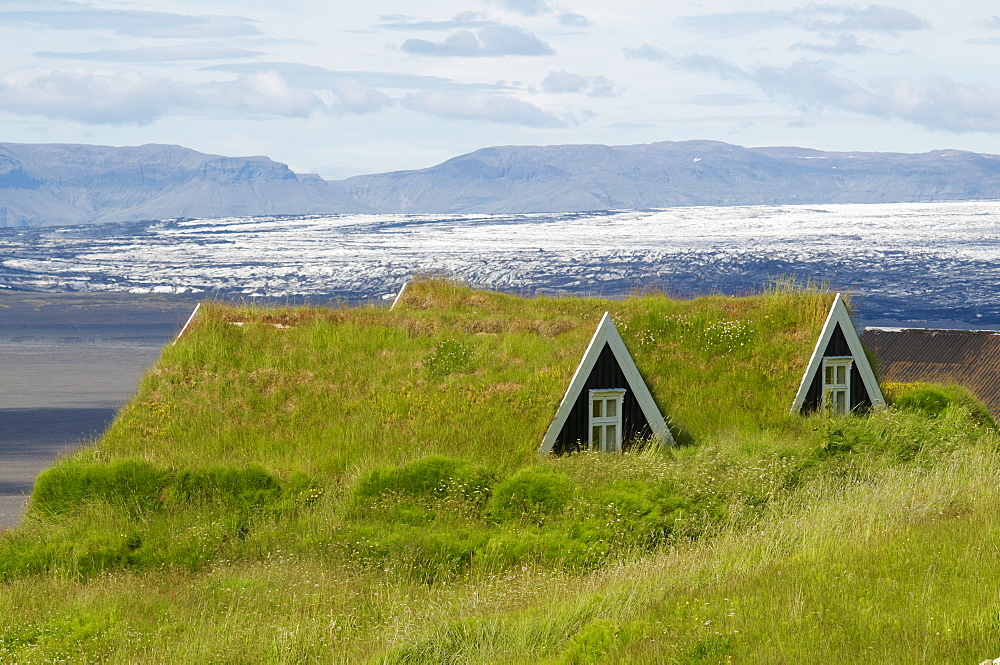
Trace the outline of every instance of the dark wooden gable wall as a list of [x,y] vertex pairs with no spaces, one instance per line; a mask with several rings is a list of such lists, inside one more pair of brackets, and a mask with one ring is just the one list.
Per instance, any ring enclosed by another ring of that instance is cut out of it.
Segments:
[[[850,378],[851,410],[863,412],[872,408],[872,401],[867,388],[857,366],[857,359],[851,366]],[[802,407],[802,412],[811,412],[820,410],[823,385],[824,380],[822,366],[820,365],[811,383]],[[827,346],[823,353],[823,357],[841,357],[853,355],[841,327],[839,321],[835,326]]]
[[586,447],[589,436],[589,391],[604,389],[625,389],[622,408],[622,447],[626,451],[634,440],[650,439],[654,434],[616,358],[609,345],[605,343],[597,360],[575,402],[565,423],[559,433],[553,446],[553,452],[560,454],[578,451]]

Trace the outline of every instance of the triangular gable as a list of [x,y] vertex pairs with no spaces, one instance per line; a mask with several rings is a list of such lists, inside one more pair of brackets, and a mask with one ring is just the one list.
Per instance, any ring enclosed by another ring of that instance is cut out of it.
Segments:
[[791,409],[792,414],[800,413],[807,399],[807,395],[819,372],[832,339],[839,332],[846,344],[858,374],[873,407],[880,408],[887,406],[885,400],[853,324],[845,302],[839,292],[836,296],[806,369]]
[[654,440],[662,444],[672,444],[674,441],[664,420],[609,314],[605,312],[590,342],[561,402],[558,410],[543,439],[539,452],[547,453],[551,452],[576,403],[583,391],[604,349],[608,348],[623,373],[628,386],[649,426]]

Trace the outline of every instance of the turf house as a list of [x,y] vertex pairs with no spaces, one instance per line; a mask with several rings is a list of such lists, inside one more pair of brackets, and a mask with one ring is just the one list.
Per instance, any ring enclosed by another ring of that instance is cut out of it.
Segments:
[[837,293],[808,365],[792,406],[792,412],[804,412],[820,410],[843,414],[869,410],[874,407],[883,408],[886,404],[872,367],[853,324],[842,295]]
[[[232,381],[257,383],[272,374],[276,382],[259,386],[264,395],[282,395],[283,366],[314,377],[297,390],[316,384],[322,395],[289,399],[261,418],[263,422],[296,418],[326,439],[362,443],[373,453],[396,459],[415,449],[446,454],[458,439],[488,454],[524,455],[530,451],[561,453],[583,450],[624,451],[642,440],[667,445],[715,431],[721,414],[739,428],[762,426],[786,417],[776,407],[784,403],[784,413],[857,412],[885,403],[840,295],[790,288],[739,298],[717,296],[678,301],[659,294],[639,295],[619,301],[579,298],[528,298],[474,289],[442,279],[418,279],[402,289],[391,309],[367,308],[272,310],[205,304],[173,348],[202,356],[202,337],[233,344],[235,353],[253,355],[259,367]],[[205,422],[221,443],[245,434],[220,430],[218,424]],[[294,404],[315,399],[330,406],[305,411]],[[200,420],[201,408],[191,408],[191,427]]]

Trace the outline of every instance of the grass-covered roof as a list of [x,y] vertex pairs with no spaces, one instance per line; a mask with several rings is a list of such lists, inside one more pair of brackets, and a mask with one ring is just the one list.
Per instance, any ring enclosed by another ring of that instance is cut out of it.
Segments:
[[639,295],[618,301],[576,298],[529,298],[477,290],[438,278],[413,281],[392,311],[382,308],[270,309],[209,303],[176,345],[169,347],[104,440],[115,452],[173,466],[197,465],[203,458],[262,464],[278,472],[315,471],[378,463],[401,463],[433,452],[518,465],[535,453],[602,314],[609,311],[667,421],[681,443],[726,430],[782,428],[789,424],[788,410],[833,297],[814,290],[786,289],[740,298],[717,296],[680,301],[661,295]]

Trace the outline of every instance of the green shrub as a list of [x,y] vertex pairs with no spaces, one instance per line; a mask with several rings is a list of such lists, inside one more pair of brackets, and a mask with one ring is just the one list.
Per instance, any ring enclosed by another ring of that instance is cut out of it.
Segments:
[[160,506],[162,492],[170,480],[170,473],[144,461],[124,460],[107,464],[97,464],[70,459],[62,462],[40,474],[34,485],[31,502],[32,509],[45,514],[62,514],[73,510],[82,504],[92,502],[102,502],[142,514]]
[[964,410],[973,421],[981,426],[996,427],[996,423],[990,415],[988,409],[966,388],[956,385],[945,386],[922,383],[914,383],[900,387],[893,404],[900,410],[921,413],[935,417],[943,415],[948,408],[956,408]]
[[576,487],[573,481],[564,474],[534,466],[521,469],[494,487],[492,495],[486,506],[487,514],[493,518],[502,522],[525,520],[532,521],[540,524],[549,518],[563,512],[575,495]]
[[0,541],[0,583],[22,576],[35,575],[45,572],[51,568],[51,562],[58,556],[60,549],[57,545],[42,539],[34,534],[29,534],[23,527],[19,530],[4,532],[4,536]]
[[282,495],[282,487],[275,478],[260,467],[234,468],[221,466],[198,470],[188,470],[175,474],[146,462],[129,460],[104,464],[67,460],[42,473],[36,482],[32,497],[32,507],[42,513],[61,514],[88,503],[102,503],[126,510],[127,514],[143,514],[162,507],[166,500],[176,504],[217,504],[232,508],[257,509],[276,504]]
[[896,408],[873,412],[867,417],[838,419],[823,426],[819,457],[829,457],[848,452],[860,461],[868,462],[878,458],[899,463],[918,461],[928,465],[944,454],[973,446],[985,427],[994,427],[988,413],[979,409],[981,405],[963,389],[955,387],[943,388],[921,384],[916,384],[902,389],[895,401]]
[[933,416],[940,416],[946,408],[954,402],[953,396],[948,393],[944,387],[925,385],[915,385],[897,397],[895,406],[901,410],[918,412]]
[[367,473],[358,480],[353,492],[355,498],[359,503],[389,494],[411,497],[440,497],[457,494],[472,499],[485,498],[489,491],[489,476],[486,471],[465,461],[437,455],[432,455],[414,461],[402,467],[380,468]]
[[172,472],[147,463],[129,460],[102,464],[74,460],[64,461],[43,474],[31,499],[35,515],[45,516],[45,538],[0,538],[0,580],[58,570],[86,580],[105,570],[140,569],[165,565],[196,571],[215,556],[245,540],[268,519],[293,516],[297,511],[316,504],[324,493],[305,473],[295,473],[283,484],[261,467],[215,467]]
[[[0,634],[0,662],[8,663],[31,662],[89,662],[88,654],[97,649],[109,638],[120,638],[122,619],[112,611],[104,609],[85,609],[71,608],[47,618],[33,617],[12,631]],[[23,660],[18,656],[22,653],[30,656]],[[48,657],[38,658],[38,653],[44,653]],[[29,657],[36,654],[36,658]]]
[[673,537],[694,539],[699,536],[709,524],[721,523],[727,515],[725,508],[718,500],[708,497],[697,499],[683,495],[671,482],[650,483],[637,481],[621,482],[602,487],[596,487],[584,492],[573,505],[573,514],[565,517],[566,535],[587,545],[589,549],[605,550],[611,553],[612,548],[627,550],[633,548],[647,550],[666,543]]
[[276,504],[282,493],[280,483],[262,468],[255,466],[240,469],[220,466],[206,469],[183,471],[178,474],[171,489],[173,497],[182,502],[198,504],[218,504],[244,510],[257,510]]
[[475,565],[480,570],[499,571],[528,563],[569,570],[591,570],[606,561],[610,550],[610,543],[594,539],[592,543],[571,536],[558,529],[548,529],[538,530],[518,529],[495,534],[475,554]]

